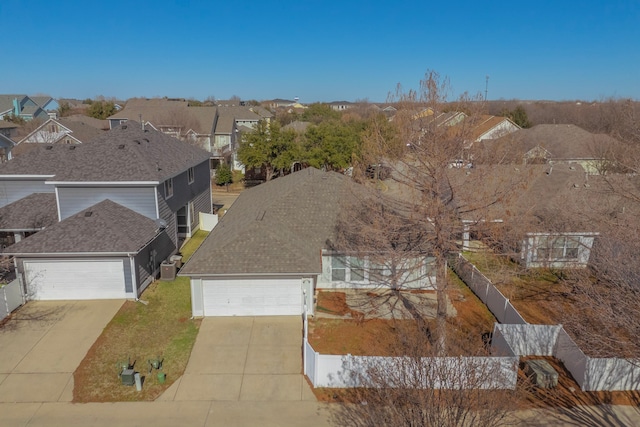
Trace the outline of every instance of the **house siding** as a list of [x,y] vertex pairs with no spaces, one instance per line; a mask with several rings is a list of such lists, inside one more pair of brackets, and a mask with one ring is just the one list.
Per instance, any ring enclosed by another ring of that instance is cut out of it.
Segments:
[[77,213],[106,199],[122,205],[134,211],[151,219],[157,219],[154,190],[153,187],[57,187],[58,191],[58,198],[60,209],[60,221]]
[[173,177],[173,195],[168,198],[165,197],[164,190],[164,182],[158,186],[158,194],[162,197],[173,212],[177,212],[182,207],[206,190],[210,190],[210,178],[209,159],[194,166],[194,182],[189,185],[188,178],[188,171],[185,171]]
[[194,209],[194,213],[195,213],[191,219],[191,227],[192,233],[199,228],[199,212],[207,213],[212,214],[211,197],[211,191],[204,191],[198,196],[193,200]]
[[135,257],[135,263],[137,271],[136,280],[136,288],[139,294],[156,278],[160,270],[160,264],[164,261],[173,253],[175,253],[176,247],[174,243],[166,232],[161,232],[154,240],[154,241],[142,249]]
[[0,181],[0,207],[4,206],[35,193],[51,193],[55,192],[55,188],[51,185],[47,185],[44,180],[6,180]]
[[166,233],[170,238],[174,245],[174,246],[178,247],[178,242],[176,220],[176,216],[175,211],[173,211],[164,198],[164,191],[161,187],[158,190],[158,200],[159,214],[161,219],[165,221],[166,225]]

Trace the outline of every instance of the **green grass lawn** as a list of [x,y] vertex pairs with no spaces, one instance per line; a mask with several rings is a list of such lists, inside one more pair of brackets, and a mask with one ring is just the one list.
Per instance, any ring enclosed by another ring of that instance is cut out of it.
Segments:
[[183,262],[186,262],[192,256],[195,251],[202,243],[209,233],[202,230],[198,230],[182,247],[180,251],[183,257]]
[[[190,281],[188,277],[179,277],[172,281],[156,281],[147,288],[140,299],[148,303],[126,301],[91,348],[74,374],[74,402],[97,402],[154,400],[183,374],[197,336],[200,321],[191,319]],[[129,360],[135,364],[134,369],[144,377],[143,389],[140,393],[133,387],[122,385],[118,373],[118,362]],[[183,260],[188,260],[209,233],[199,230],[182,248]],[[166,381],[161,385],[156,372],[149,374],[148,359],[159,358],[164,359],[162,372],[166,373]]]

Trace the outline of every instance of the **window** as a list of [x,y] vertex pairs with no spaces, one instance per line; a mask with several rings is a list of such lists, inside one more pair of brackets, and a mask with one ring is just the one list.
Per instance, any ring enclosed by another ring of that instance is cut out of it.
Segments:
[[164,186],[165,198],[169,198],[173,196],[173,178],[170,178],[164,182]]
[[365,261],[356,257],[346,256],[331,256],[331,281],[354,282],[361,282],[365,281]]
[[189,209],[189,221],[192,225],[194,223],[195,219],[195,209],[193,201],[188,203]]
[[558,236],[541,236],[538,240],[538,247],[536,253],[538,260],[543,261],[570,260],[577,260],[579,255],[580,237]]
[[191,166],[188,170],[188,183],[191,184],[193,183],[195,179],[194,174],[194,168],[192,167]]

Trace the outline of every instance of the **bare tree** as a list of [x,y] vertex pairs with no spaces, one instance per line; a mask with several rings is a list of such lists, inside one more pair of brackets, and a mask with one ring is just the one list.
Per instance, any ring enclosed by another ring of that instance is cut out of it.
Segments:
[[[465,110],[467,118],[453,126],[446,125],[442,115],[448,106],[449,83],[434,72],[428,72],[418,90],[405,92],[400,87],[393,97],[398,110],[389,129],[386,124],[373,122],[363,140],[362,153],[356,164],[355,178],[378,187],[378,194],[367,198],[366,207],[362,213],[345,210],[344,231],[337,234],[343,237],[336,242],[336,252],[355,253],[359,248],[375,261],[370,263],[371,275],[381,287],[397,292],[413,288],[425,278],[436,292],[437,300],[436,330],[431,332],[438,354],[445,355],[448,349],[446,333],[448,274],[448,257],[459,250],[459,243],[465,230],[486,223],[490,207],[499,201],[504,201],[516,187],[511,182],[522,178],[505,175],[490,185],[479,185],[488,169],[467,167],[467,162],[460,163],[472,143],[471,134],[480,104],[465,95],[456,101],[456,111]],[[388,168],[390,177],[381,184],[370,180],[372,168],[381,164]],[[384,267],[378,275],[371,265]],[[469,176],[474,179],[455,179],[456,175]]]
[[401,347],[406,356],[392,359],[369,358],[348,370],[349,380],[360,386],[348,390],[343,396],[343,405],[332,408],[331,419],[334,424],[365,427],[382,426],[435,426],[440,427],[483,426],[489,427],[507,425],[512,422],[511,414],[522,389],[501,388],[505,383],[505,373],[500,365],[491,363],[482,348],[472,348],[466,343],[458,343],[470,354],[478,357],[455,357],[441,358],[431,351],[428,339],[414,323],[397,324],[396,333],[397,341],[394,345]]

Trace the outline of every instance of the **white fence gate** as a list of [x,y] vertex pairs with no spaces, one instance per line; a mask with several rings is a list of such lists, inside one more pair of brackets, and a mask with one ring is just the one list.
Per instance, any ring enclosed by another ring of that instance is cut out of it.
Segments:
[[19,278],[0,288],[0,321],[6,317],[17,308],[21,306],[24,302],[21,282]]

